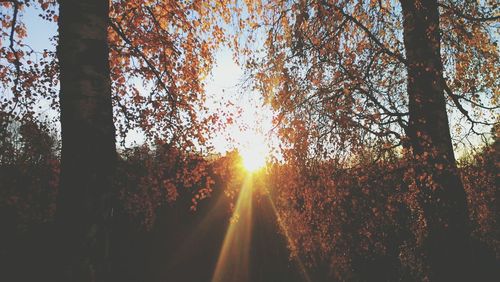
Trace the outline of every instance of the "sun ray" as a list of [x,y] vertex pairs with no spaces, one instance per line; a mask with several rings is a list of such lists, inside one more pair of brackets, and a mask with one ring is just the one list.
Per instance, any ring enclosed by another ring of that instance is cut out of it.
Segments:
[[234,281],[240,281],[242,282],[249,281],[250,255],[250,251],[252,228],[252,174],[246,176],[241,188],[231,222],[227,230],[212,279],[213,282]]
[[176,245],[172,252],[172,260],[167,262],[165,266],[166,269],[172,269],[180,266],[178,265],[190,260],[195,253],[199,252],[199,250],[192,247],[198,245],[204,242],[204,238],[198,234],[206,234],[210,233],[210,229],[214,227],[223,215],[220,214],[221,210],[226,209],[227,205],[226,198],[224,195],[220,195],[216,200],[216,202],[198,223],[188,236],[184,238],[181,244]]
[[[213,276],[212,277],[212,282],[234,281],[242,281],[240,282],[250,281],[250,251],[252,238],[253,222],[253,209],[252,204],[253,190],[253,174],[247,174],[242,185],[237,201],[231,222],[226,233]],[[296,248],[295,244],[290,235],[287,227],[281,219],[270,194],[267,194],[267,198],[274,214],[279,228],[292,249]],[[312,281],[304,264],[298,256],[293,256],[293,260],[301,274],[303,279],[308,282]]]

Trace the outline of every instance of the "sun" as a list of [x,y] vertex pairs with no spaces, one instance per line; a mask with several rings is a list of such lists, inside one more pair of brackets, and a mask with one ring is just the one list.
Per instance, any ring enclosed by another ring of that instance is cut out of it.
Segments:
[[250,172],[255,172],[265,167],[266,163],[266,159],[267,155],[263,150],[259,150],[258,148],[243,148],[245,149],[241,149],[240,154],[242,158],[242,162],[245,169]]
[[269,153],[269,149],[266,142],[264,136],[255,132],[247,132],[249,138],[247,140],[249,141],[242,145],[239,146],[238,150],[242,159],[242,164],[245,170],[249,172],[255,172],[265,167],[266,163]]

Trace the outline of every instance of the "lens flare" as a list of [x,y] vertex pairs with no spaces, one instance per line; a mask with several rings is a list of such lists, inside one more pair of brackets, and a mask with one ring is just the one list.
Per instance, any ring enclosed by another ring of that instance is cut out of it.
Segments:
[[248,136],[246,143],[240,145],[238,150],[240,155],[242,159],[242,163],[245,170],[252,173],[257,171],[265,167],[266,163],[266,159],[269,154],[269,146],[264,136],[257,132],[251,132],[247,132]]
[[253,148],[249,149],[242,149],[240,153],[240,154],[242,158],[243,165],[246,170],[250,172],[255,172],[259,170],[265,166],[266,164],[266,154],[264,150],[260,150],[256,148]]
[[[254,187],[254,178],[253,174],[248,174],[245,178],[240,191],[238,197],[232,219],[225,236],[223,243],[212,278],[212,282],[238,281],[239,282],[250,282],[251,256],[250,250],[252,243],[253,219],[253,206],[252,206]],[[295,248],[294,242],[291,238],[287,228],[284,223],[280,218],[279,214],[269,193],[266,197],[274,215],[268,215],[275,218],[282,233],[286,238],[290,247]],[[311,280],[304,265],[298,256],[294,256],[293,259],[301,274],[304,281],[310,282]]]
[[239,194],[231,222],[226,233],[216,266],[214,274],[211,282],[238,281],[244,282],[249,281],[251,236],[252,232],[252,176],[248,175],[245,179]]

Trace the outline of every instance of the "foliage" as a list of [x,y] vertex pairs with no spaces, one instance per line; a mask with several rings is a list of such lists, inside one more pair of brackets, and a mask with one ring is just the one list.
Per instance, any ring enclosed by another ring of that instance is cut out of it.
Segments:
[[184,154],[174,147],[163,145],[153,150],[145,146],[129,149],[121,153],[122,158],[120,160],[115,184],[121,205],[125,212],[141,225],[149,229],[154,225],[157,209],[166,204],[171,205],[174,201],[179,200],[193,211],[197,209],[198,203],[211,195],[214,183],[214,175],[210,171],[210,164],[199,155],[191,154]]
[[[55,211],[55,198],[58,190],[60,165],[57,150],[57,143],[46,125],[41,125],[35,121],[17,120],[9,125],[1,128],[0,137],[0,208],[7,217],[12,216],[13,218],[6,218],[22,229],[50,221]],[[0,119],[7,119],[7,114],[1,113]]]
[[[225,197],[235,202],[246,178],[237,151],[209,159],[197,151],[223,122],[205,107],[204,79],[215,62],[212,54],[221,44],[232,44],[236,52],[245,56],[248,73],[268,104],[278,113],[275,120],[284,162],[274,163],[254,178],[254,185],[261,187],[259,196],[270,197],[276,208],[278,226],[287,238],[291,257],[301,259],[316,279],[367,280],[377,276],[387,280],[426,280],[429,267],[422,251],[422,243],[428,234],[426,226],[432,218],[424,217],[421,205],[422,192],[415,186],[422,175],[416,175],[414,160],[408,147],[409,105],[407,62],[404,46],[402,8],[399,1],[298,0],[294,1],[114,0],[110,2],[109,36],[110,62],[115,123],[123,145],[128,132],[139,129],[149,140],[145,145],[121,150],[114,184],[117,212],[126,214],[137,224],[149,229],[155,227],[158,210],[175,202],[194,212],[202,200],[209,201],[215,187],[225,190]],[[2,96],[0,104],[0,208],[5,221],[22,229],[49,222],[54,214],[59,174],[59,146],[53,130],[39,121],[43,107],[58,111],[58,67],[54,49],[34,50],[25,43],[28,32],[22,18],[27,9],[38,9],[43,20],[57,21],[57,0],[8,0],[0,2],[0,77]],[[467,143],[474,135],[485,136],[492,125],[498,124],[499,64],[498,39],[494,32],[498,25],[498,6],[492,1],[439,1],[439,23],[444,77],[440,77],[451,118],[456,126],[455,142]],[[494,143],[460,161],[459,168],[467,195],[469,216],[473,224],[473,235],[486,244],[500,257],[498,206],[498,127],[494,127]],[[253,48],[260,41],[264,42],[264,50]],[[443,167],[431,166],[431,170],[442,171]]]
[[[408,162],[396,151],[377,159],[378,154],[367,150],[364,155],[354,156],[349,164],[327,161],[306,167],[294,163],[274,164],[254,177],[253,184],[257,189],[256,199],[265,199],[268,194],[275,204],[281,232],[289,238],[288,245],[291,258],[300,258],[314,278],[320,280],[334,278],[339,280],[366,279],[373,277],[420,279],[425,278],[426,264],[421,253],[421,241],[426,235],[424,218],[406,174]],[[163,144],[153,149],[143,146],[122,151],[118,166],[116,188],[119,197],[116,213],[124,213],[135,226],[150,230],[160,223],[155,220],[162,207],[175,204],[185,211],[196,209],[205,202],[214,203],[222,195],[231,206],[221,206],[228,211],[233,207],[245,177],[238,152],[233,152],[223,157],[215,156],[209,160],[197,155],[184,155],[181,151]],[[21,229],[28,229],[32,226],[51,221],[54,213],[59,167],[57,144],[44,127],[35,122],[27,125],[9,126],[8,138],[2,137],[0,208],[5,212],[4,224],[12,221]],[[469,200],[469,215],[474,225],[474,235],[484,242],[500,256],[500,245],[498,239],[498,218],[495,180],[498,173],[498,141],[461,160],[460,168]]]
[[[118,164],[115,186],[116,202],[116,213],[125,212],[138,226],[142,226],[148,229],[154,224],[157,210],[165,204],[171,204],[180,198],[185,205],[187,209],[196,210],[199,202],[211,195],[213,188],[215,175],[211,170],[209,162],[197,154],[186,154],[174,147],[164,145],[152,150],[146,146],[132,148],[121,152]],[[27,226],[52,221],[56,207],[55,202],[58,190],[60,166],[58,141],[51,133],[52,131],[45,125],[35,121],[28,122],[21,120],[14,122],[10,121],[1,133],[0,146],[1,151],[0,160],[0,208],[15,214],[16,219],[11,218],[21,229]]]
[[[217,115],[208,112],[204,104],[205,98],[203,79],[207,76],[214,63],[213,53],[220,45],[230,42],[227,25],[231,19],[229,10],[234,6],[218,1],[187,1],[165,0],[151,1],[117,0],[111,1],[109,29],[110,62],[115,123],[122,145],[129,130],[138,130],[147,136],[149,141],[153,143],[157,140],[168,143],[176,144],[187,151],[204,144],[206,139],[217,125]],[[58,100],[59,72],[54,46],[47,46],[42,50],[33,49],[26,40],[29,33],[23,15],[28,12],[36,12],[43,19],[49,22],[58,22],[58,3],[53,0],[10,0],[0,2],[0,80],[2,84],[1,90],[5,93],[0,104],[0,109],[21,118],[26,115],[39,115],[41,110],[57,112],[59,108]],[[54,34],[51,42],[56,42],[58,36]]]
[[[348,1],[299,0],[295,1],[262,1],[263,11],[257,20],[259,29],[254,32],[263,36],[264,51],[254,51],[247,61],[247,71],[254,78],[255,86],[279,114],[276,122],[281,130],[280,135],[286,143],[290,143],[309,157],[334,157],[338,152],[356,150],[359,145],[372,144],[374,139],[387,143],[388,149],[406,142],[406,131],[408,126],[407,61],[404,54],[402,14],[400,1]],[[457,124],[456,142],[462,141],[474,134],[487,135],[490,126],[498,122],[498,81],[495,77],[499,67],[498,43],[492,31],[497,25],[498,7],[489,1],[478,2],[464,1],[443,1],[439,3],[442,53],[442,58],[445,69],[444,85],[453,124]]]
[[[400,279],[421,280],[426,276],[427,266],[420,247],[426,235],[425,220],[416,198],[418,191],[411,187],[412,179],[405,176],[408,170],[408,161],[401,158],[399,154],[394,154],[385,158],[377,160],[364,158],[355,165],[343,166],[339,163],[323,162],[304,170],[294,165],[276,165],[271,168],[269,178],[271,195],[276,204],[280,220],[287,229],[286,234],[291,237],[290,249],[292,257],[299,257],[306,263],[312,273],[317,273],[319,281],[333,277],[339,280],[369,280],[376,276],[388,280],[396,280]],[[498,214],[495,210],[497,200],[495,194],[498,189],[495,184],[498,168],[498,145],[485,147],[481,153],[472,155],[462,163],[461,170],[469,202],[469,215],[474,225],[474,234],[489,245],[499,257],[498,226]]]
[[460,161],[463,183],[468,196],[469,214],[474,225],[474,235],[487,244],[496,252],[497,257],[500,257],[500,236],[498,228],[499,224],[498,211],[498,176],[500,164],[500,145],[497,131],[496,138],[494,143],[484,147],[474,155],[470,155]]

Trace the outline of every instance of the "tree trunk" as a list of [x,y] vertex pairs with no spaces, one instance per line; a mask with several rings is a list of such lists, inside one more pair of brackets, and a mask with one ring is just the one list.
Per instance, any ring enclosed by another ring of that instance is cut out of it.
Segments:
[[56,222],[58,234],[58,250],[61,261],[57,267],[62,268],[60,281],[106,281],[109,270],[107,265],[108,249],[108,220],[111,210],[110,204],[111,184],[116,159],[115,132],[112,113],[111,90],[109,63],[109,50],[107,37],[109,2],[102,0],[59,0],[59,42],[57,52],[60,68],[60,94],[62,139],[61,178],[60,189],[57,203]]
[[403,16],[404,42],[406,52],[408,77],[407,88],[409,99],[409,124],[408,133],[414,156],[417,160],[416,175],[416,180],[419,191],[419,199],[423,209],[427,227],[427,235],[424,245],[430,269],[430,277],[432,281],[454,281],[464,279],[464,275],[467,268],[466,262],[469,245],[469,227],[467,213],[466,195],[457,168],[451,141],[450,130],[447,116],[443,80],[443,68],[440,51],[440,41],[439,14],[437,0],[401,0]]

